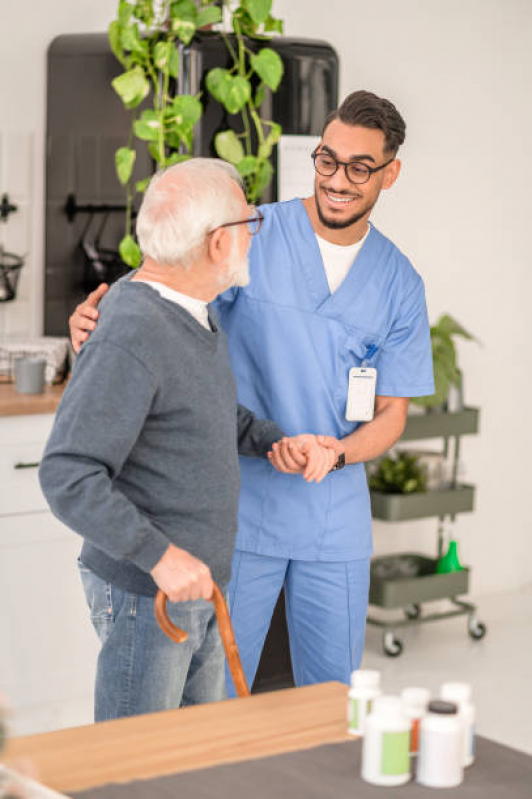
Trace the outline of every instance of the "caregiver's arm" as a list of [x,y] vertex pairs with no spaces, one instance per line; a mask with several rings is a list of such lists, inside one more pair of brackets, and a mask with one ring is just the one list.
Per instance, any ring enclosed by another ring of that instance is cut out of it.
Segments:
[[409,398],[397,397],[377,396],[375,402],[375,414],[373,420],[360,425],[353,433],[342,439],[337,439],[330,436],[317,436],[319,442],[335,450],[337,456],[344,452],[346,464],[351,464],[369,461],[381,455],[394,445],[401,436],[406,424],[409,402]]
[[[344,452],[346,465],[372,460],[387,451],[402,435],[406,422],[409,402],[409,398],[397,397],[377,396],[375,402],[375,414],[373,420],[358,427],[356,431],[341,440],[331,436],[318,435],[316,438],[319,443],[333,451],[335,455],[334,463],[338,458]],[[297,446],[288,439],[283,439],[276,447],[278,460],[285,467],[283,471],[297,473],[304,464],[303,458]]]

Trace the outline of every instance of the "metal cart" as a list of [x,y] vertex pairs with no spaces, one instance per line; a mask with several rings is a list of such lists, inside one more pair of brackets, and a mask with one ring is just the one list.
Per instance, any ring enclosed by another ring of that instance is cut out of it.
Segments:
[[[371,491],[372,514],[375,519],[391,521],[404,521],[435,516],[439,519],[437,557],[432,558],[416,553],[403,553],[415,567],[415,577],[380,577],[377,568],[386,558],[373,559],[369,599],[370,605],[392,611],[402,611],[404,618],[381,620],[369,615],[367,622],[383,629],[383,648],[386,655],[397,658],[403,651],[403,642],[393,633],[397,628],[440,620],[467,614],[468,633],[473,640],[480,640],[486,633],[486,626],[477,619],[475,604],[457,598],[468,592],[470,569],[466,567],[459,571],[442,574],[435,574],[436,563],[443,554],[444,538],[444,524],[447,518],[454,520],[456,513],[473,511],[475,486],[457,483],[457,478],[461,435],[478,433],[479,410],[475,408],[465,408],[456,412],[436,412],[409,416],[401,442],[442,437],[444,442],[443,455],[447,458],[451,457],[452,475],[449,488],[408,495],[390,494]],[[423,603],[443,599],[450,600],[450,610],[424,614]]]

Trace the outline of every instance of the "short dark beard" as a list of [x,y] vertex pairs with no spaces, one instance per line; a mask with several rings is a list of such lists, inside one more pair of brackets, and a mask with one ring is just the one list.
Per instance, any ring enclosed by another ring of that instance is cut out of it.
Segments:
[[343,229],[351,226],[355,224],[372,210],[374,204],[369,207],[364,209],[345,220],[328,220],[323,214],[317,195],[315,197],[315,202],[319,219],[324,226],[330,229]]

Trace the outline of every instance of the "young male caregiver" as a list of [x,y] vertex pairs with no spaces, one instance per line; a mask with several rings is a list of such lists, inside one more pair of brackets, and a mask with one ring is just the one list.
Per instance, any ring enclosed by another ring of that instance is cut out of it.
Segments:
[[[363,463],[385,452],[402,435],[410,397],[433,394],[432,359],[423,282],[406,257],[368,221],[381,190],[392,187],[401,169],[396,154],[405,137],[405,122],[391,102],[364,91],[356,91],[326,121],[321,141],[314,153],[315,196],[263,206],[264,223],[250,250],[251,282],[246,288],[232,288],[215,302],[221,322],[228,335],[231,361],[238,382],[239,400],[261,417],[274,419],[290,436],[305,431],[328,435],[324,443],[336,449],[338,467],[319,484],[308,485],[300,476],[300,461],[288,442],[276,444],[270,462],[241,458],[242,481],[238,529],[229,593],[235,634],[248,681],[252,683],[276,600],[284,586],[292,663],[297,686],[335,679],[348,684],[351,671],[359,666],[363,650],[372,546],[370,504]],[[365,425],[345,420],[349,369],[363,364],[377,369],[375,417]],[[71,322],[74,347],[79,347],[93,327],[101,288],[75,310]]]

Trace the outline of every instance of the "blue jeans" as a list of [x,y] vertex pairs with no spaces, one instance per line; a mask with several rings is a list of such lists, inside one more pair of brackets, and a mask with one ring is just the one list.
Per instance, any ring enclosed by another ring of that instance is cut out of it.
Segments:
[[101,642],[101,649],[98,657],[95,690],[95,722],[220,700],[226,698],[224,672],[224,654],[212,603],[202,600],[167,604],[169,620],[188,633],[188,640],[181,644],[174,643],[161,631],[154,614],[154,598],[124,591],[100,579],[79,560],[79,569],[93,624]]
[[[308,562],[258,555],[237,549],[233,556],[231,580],[229,590],[231,615],[237,644],[248,684],[252,685],[277,598],[284,587],[290,650],[295,684],[299,686],[334,680],[349,684],[351,671],[359,668],[364,646],[369,589],[369,558],[344,562]],[[235,696],[232,680],[227,673],[227,688],[229,696]]]

